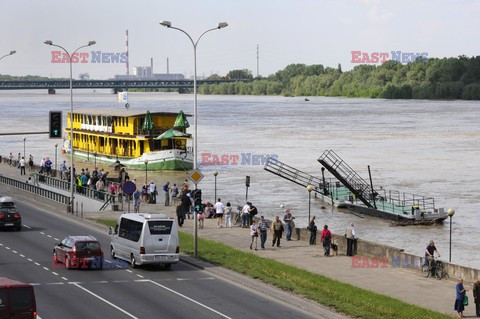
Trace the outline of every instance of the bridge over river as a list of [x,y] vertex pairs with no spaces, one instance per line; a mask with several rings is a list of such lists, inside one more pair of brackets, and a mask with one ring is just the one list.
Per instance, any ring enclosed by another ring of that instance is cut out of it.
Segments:
[[[144,88],[173,88],[184,89],[193,88],[194,80],[73,80],[73,89],[112,89],[116,92],[118,92],[133,88],[137,89]],[[0,90],[21,90],[44,89],[48,90],[49,94],[54,94],[57,89],[70,89],[70,80],[38,80],[36,81],[0,81]],[[229,80],[197,80],[197,86],[203,84],[217,84],[235,82],[247,82],[248,80]]]

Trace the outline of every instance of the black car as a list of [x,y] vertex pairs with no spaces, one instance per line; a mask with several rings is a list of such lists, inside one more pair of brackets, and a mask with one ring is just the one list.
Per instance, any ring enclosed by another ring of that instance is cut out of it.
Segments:
[[10,197],[4,196],[0,198],[0,228],[12,228],[20,231],[22,222],[20,214],[15,206],[13,199]]

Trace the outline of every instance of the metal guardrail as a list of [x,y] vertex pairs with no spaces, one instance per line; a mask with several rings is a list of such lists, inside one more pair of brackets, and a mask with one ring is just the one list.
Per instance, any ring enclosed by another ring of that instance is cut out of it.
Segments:
[[0,183],[22,190],[26,191],[30,193],[44,197],[44,198],[52,200],[59,203],[67,205],[70,201],[70,197],[48,190],[47,190],[37,186],[23,182],[4,176],[0,176]]

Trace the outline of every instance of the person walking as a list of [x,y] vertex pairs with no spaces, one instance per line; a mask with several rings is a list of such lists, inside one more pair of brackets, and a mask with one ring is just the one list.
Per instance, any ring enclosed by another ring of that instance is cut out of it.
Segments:
[[454,310],[457,311],[457,314],[459,318],[463,317],[463,313],[465,305],[464,304],[465,295],[468,290],[464,288],[463,283],[463,279],[461,278],[457,284],[456,287],[456,296]]
[[257,250],[257,249],[258,231],[257,226],[255,222],[256,221],[253,221],[251,227],[250,225],[251,232],[250,234],[251,238],[250,249],[252,250],[253,243],[255,242],[255,250]]
[[310,237],[309,244],[312,245],[316,245],[316,241],[317,227],[315,224],[315,216],[313,216],[307,228],[310,232]]
[[473,286],[473,293],[474,301],[476,309],[476,316],[479,317],[480,317],[480,278],[479,276]]
[[273,232],[273,236],[272,247],[276,245],[277,247],[281,247],[280,245],[280,241],[282,237],[282,232],[283,234],[284,229],[283,225],[278,216],[276,216],[274,221],[271,226],[271,228]]
[[181,201],[181,205],[184,218],[189,214],[191,205],[191,201],[189,195],[188,197],[188,193],[184,193],[182,196]]
[[330,252],[331,243],[332,235],[330,231],[329,229],[328,231],[328,225],[324,225],[324,229],[322,231],[321,236],[321,240],[323,244],[324,256],[329,256]]
[[214,206],[216,214],[217,220],[217,227],[220,228],[222,227],[223,223],[223,216],[225,207],[221,201],[221,200],[219,197],[218,200],[216,204]]
[[31,155],[29,155],[29,159],[28,163],[29,167],[29,173],[32,173],[34,164],[33,160],[33,156]]
[[230,202],[227,202],[225,210],[225,227],[232,228],[231,215],[232,217],[232,208]]
[[13,164],[13,156],[12,152],[10,152],[9,157],[9,165],[12,166]]
[[184,222],[185,218],[185,215],[183,209],[181,205],[179,205],[176,207],[176,211],[177,219],[179,227],[183,227]]
[[149,203],[152,204],[156,204],[156,196],[158,193],[157,188],[154,182],[152,181],[151,180],[149,187],[149,195],[150,193],[149,199],[150,199]]
[[260,235],[261,243],[261,247],[264,251],[265,247],[265,243],[267,239],[267,232],[269,228],[268,222],[269,221],[265,220],[264,216],[261,216],[260,219],[258,226],[258,228]]
[[25,161],[24,157],[21,157],[20,162],[19,160],[20,171],[21,175],[26,175],[25,168]]
[[174,182],[173,186],[170,191],[171,192],[172,202],[174,197],[175,199],[178,196],[179,192],[179,190],[175,183]]
[[145,181],[144,185],[142,187],[142,198],[146,203],[148,200],[148,191],[149,187],[147,183],[147,181]]
[[[141,201],[141,195],[137,188],[136,187],[134,194],[133,192],[134,206],[134,213],[139,213]],[[112,184],[113,186],[113,183]]]
[[291,213],[291,209],[287,209],[284,217],[283,220],[285,224],[286,230],[286,239],[287,241],[291,241],[292,229],[293,231],[294,224],[293,220],[294,218]]
[[346,235],[347,243],[347,256],[354,256],[354,251],[353,253],[355,234],[354,223],[352,223],[347,227],[345,237]]
[[170,184],[168,180],[167,183],[163,186],[163,190],[165,195],[165,206],[169,206],[170,204]]
[[67,179],[67,168],[66,161],[64,160],[60,167],[61,171],[61,179]]

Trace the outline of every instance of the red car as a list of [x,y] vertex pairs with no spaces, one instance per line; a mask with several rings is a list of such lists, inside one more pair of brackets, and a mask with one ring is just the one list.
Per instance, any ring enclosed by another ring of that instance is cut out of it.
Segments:
[[12,198],[7,196],[2,196],[4,197],[0,197],[0,228],[12,228],[19,231],[21,230],[22,221],[21,216],[16,207]]
[[60,243],[56,244],[53,250],[54,263],[63,263],[67,269],[78,269],[89,268],[102,269],[104,253],[99,242],[92,236],[68,236]]
[[34,290],[32,285],[2,277],[0,277],[0,318],[15,318],[19,319],[28,318],[30,319],[37,318],[36,305]]

